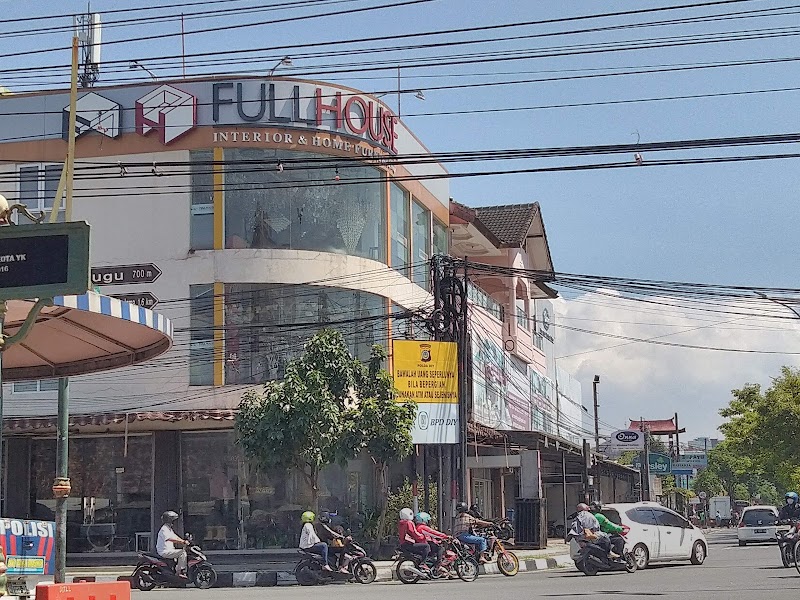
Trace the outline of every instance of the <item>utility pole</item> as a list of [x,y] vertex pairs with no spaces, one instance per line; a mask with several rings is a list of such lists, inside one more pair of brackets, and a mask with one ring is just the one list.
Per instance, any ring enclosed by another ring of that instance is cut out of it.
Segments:
[[642,462],[642,500],[651,501],[650,486],[649,452],[650,446],[649,435],[644,425],[643,417],[640,417],[640,429],[644,434],[645,441]]
[[598,394],[597,387],[600,381],[599,375],[595,375],[593,381],[593,390],[594,412],[594,421],[595,443],[595,451],[599,453],[599,423],[598,410],[599,406],[598,401]]

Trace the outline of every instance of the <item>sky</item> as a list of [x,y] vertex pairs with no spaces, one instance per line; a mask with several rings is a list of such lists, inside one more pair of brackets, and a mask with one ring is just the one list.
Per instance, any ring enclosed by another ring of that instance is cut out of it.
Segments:
[[[103,62],[135,60],[159,74],[154,57],[181,54],[179,9],[186,13],[184,43],[191,73],[194,53],[339,40],[318,56],[305,56],[303,48],[263,51],[247,66],[231,62],[204,69],[264,74],[284,55],[293,56],[293,67],[280,66],[278,73],[335,81],[370,92],[397,90],[397,63],[403,91],[423,90],[425,101],[408,92],[401,95],[401,117],[432,152],[643,143],[678,140],[797,132],[797,90],[721,97],[538,109],[534,107],[796,87],[800,72],[796,37],[800,30],[800,2],[751,0],[673,11],[568,21],[456,34],[350,44],[346,40],[555,19],[694,3],[615,1],[519,1],[437,0],[348,14],[348,10],[398,3],[394,0],[323,0],[312,3],[227,1],[160,11],[112,13],[107,11],[174,3],[170,0],[121,2],[93,0],[92,9],[103,14]],[[800,278],[796,249],[798,169],[796,159],[664,167],[646,166],[656,155],[643,152],[642,167],[459,178],[450,182],[453,199],[470,206],[539,201],[555,267],[558,272],[792,288]],[[564,330],[557,335],[560,364],[577,374],[588,402],[593,374],[600,374],[601,419],[619,427],[629,418],[666,418],[678,411],[690,437],[717,435],[718,410],[728,402],[731,390],[749,382],[767,384],[783,364],[798,365],[798,357],[705,351],[638,343],[612,348],[619,340]],[[793,352],[800,351],[800,330],[789,321],[742,318],[732,323],[726,315],[659,309],[601,295],[564,292],[558,303],[557,323],[641,339],[671,333],[669,339],[683,344]],[[35,22],[5,23],[0,40],[0,70],[68,63],[69,32],[61,31],[16,37],[10,31],[70,25],[69,16]],[[539,159],[447,165],[451,172],[548,167],[635,159],[631,156]],[[3,3],[3,19],[84,11],[84,2],[42,1]],[[658,159],[793,151],[785,146],[658,153]],[[707,15],[781,8],[740,18],[621,29],[612,27]],[[148,76],[124,63],[102,68],[99,84]],[[18,91],[47,84],[39,71],[7,76],[2,85]],[[578,45],[636,41],[636,50],[575,53]],[[785,58],[782,62],[707,69],[685,69],[693,64]],[[194,18],[190,12],[258,7],[247,14]],[[444,42],[434,48],[370,53],[373,48]],[[782,37],[720,42],[737,31],[764,36],[776,33],[781,28]],[[243,24],[321,13],[333,15],[248,27]],[[511,51],[572,55],[504,60]],[[634,75],[598,76],[654,67],[684,70]],[[705,36],[706,44],[674,45],[676,36]],[[447,64],[463,53],[487,53],[464,65]],[[324,65],[345,64],[349,73],[322,73]],[[21,54],[44,48],[64,48],[52,54]],[[135,18],[148,19],[121,27],[111,21]],[[457,42],[496,38],[493,42],[465,45]],[[362,70],[378,61],[389,70]],[[571,34],[565,32],[590,28],[606,30]],[[63,76],[48,81],[54,86],[65,81]],[[144,36],[158,39],[120,42]],[[552,80],[512,84],[523,79]],[[218,32],[193,33],[213,26]],[[397,95],[384,98],[394,106]]]

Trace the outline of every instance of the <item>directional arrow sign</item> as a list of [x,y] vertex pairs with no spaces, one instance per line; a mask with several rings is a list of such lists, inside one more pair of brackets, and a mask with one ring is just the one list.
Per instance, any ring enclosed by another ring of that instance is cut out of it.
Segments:
[[156,281],[162,273],[160,269],[152,263],[144,264],[98,267],[91,268],[91,280],[93,285],[120,285],[152,283]]
[[134,304],[145,308],[152,309],[158,304],[159,300],[155,295],[150,292],[139,292],[141,293],[118,294],[112,294],[111,296],[120,300]]

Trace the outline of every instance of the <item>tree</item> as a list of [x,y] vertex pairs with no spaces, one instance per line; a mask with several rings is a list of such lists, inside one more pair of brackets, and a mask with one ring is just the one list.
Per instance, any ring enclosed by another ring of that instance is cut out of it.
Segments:
[[382,346],[373,346],[368,366],[361,379],[361,395],[358,405],[359,430],[366,451],[373,459],[375,466],[379,509],[378,532],[384,532],[389,499],[388,478],[388,462],[393,461],[401,461],[410,455],[413,450],[411,428],[416,418],[417,405],[412,402],[398,403],[392,377],[380,367],[387,356]]
[[797,458],[796,443],[796,432],[800,426],[800,370],[783,366],[780,376],[775,378],[765,393],[758,384],[749,384],[732,392],[734,396],[728,407],[721,410],[720,414],[729,420],[720,427],[726,438],[726,444],[737,457],[748,457],[751,465],[750,472],[759,475],[769,483],[773,483],[783,489],[793,489],[800,485],[800,463]]
[[261,393],[253,390],[246,392],[241,400],[236,420],[237,440],[246,456],[262,468],[295,468],[303,475],[311,489],[313,510],[318,510],[319,474],[323,467],[336,463],[343,464],[357,454],[362,445],[356,427],[358,422],[357,411],[353,404],[354,389],[360,380],[359,362],[352,357],[341,332],[328,329],[319,332],[306,343],[303,355],[288,364],[283,381],[268,382]]
[[318,481],[321,470],[329,464],[344,464],[364,449],[375,462],[379,485],[379,499],[385,521],[387,494],[386,472],[388,461],[405,459],[413,449],[410,431],[416,416],[416,403],[396,403],[396,391],[391,377],[381,366],[386,357],[385,349],[374,346],[367,365],[352,356],[340,332],[328,329],[319,332],[306,343],[304,354],[287,365],[283,381],[266,383],[262,394],[251,390],[243,395],[236,421],[239,442],[246,456],[262,468],[294,468],[303,474],[312,491],[312,509],[318,510]]

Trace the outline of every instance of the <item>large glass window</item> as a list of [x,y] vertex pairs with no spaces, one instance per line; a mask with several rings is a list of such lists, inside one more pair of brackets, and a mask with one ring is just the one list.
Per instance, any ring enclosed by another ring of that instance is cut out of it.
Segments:
[[183,521],[184,531],[192,533],[196,540],[202,540],[202,547],[209,549],[235,549],[239,547],[237,495],[239,462],[233,431],[218,432],[181,433],[181,453],[183,481]]
[[212,151],[194,151],[190,152],[191,168],[191,205],[190,234],[190,247],[194,250],[213,249],[214,239],[213,171],[211,164],[213,157]]
[[449,251],[448,228],[434,217],[433,222],[433,254],[448,255]]
[[412,276],[413,281],[424,288],[428,290],[430,275],[428,261],[431,254],[431,213],[423,206],[415,201],[412,204],[412,224],[413,262],[414,264]]
[[[67,501],[67,551],[72,552],[134,551],[150,536],[151,522],[152,460],[152,437],[148,435],[96,436],[89,438],[72,438],[69,443],[69,471],[73,491]],[[52,497],[52,487],[56,462],[56,439],[38,439],[33,442],[32,457],[31,514],[34,519],[54,521],[55,501]]]
[[[318,166],[320,155],[296,152],[252,149],[226,149],[225,196],[225,248],[282,248],[347,254],[386,262],[386,205],[381,171],[365,166],[337,166],[329,162]],[[258,161],[258,165],[245,163],[241,161]]]
[[214,359],[214,291],[213,284],[190,285],[190,385],[213,385]]
[[410,239],[409,194],[396,184],[392,184],[390,190],[391,218],[391,262],[393,269],[407,277],[410,275],[408,269],[410,262]]
[[349,343],[353,354],[363,359],[368,357],[372,345],[386,343],[387,327],[385,319],[375,318],[386,314],[386,303],[384,298],[370,293],[304,285],[260,284],[229,284],[225,288],[226,346],[226,384],[254,384],[283,377],[286,364],[302,352],[304,342],[318,330],[325,326],[333,327],[341,331]]
[[[51,211],[53,207],[62,169],[62,164],[46,164],[42,165],[32,165],[19,167],[19,200],[33,212],[44,211]],[[63,222],[65,205],[63,197],[57,221]]]

